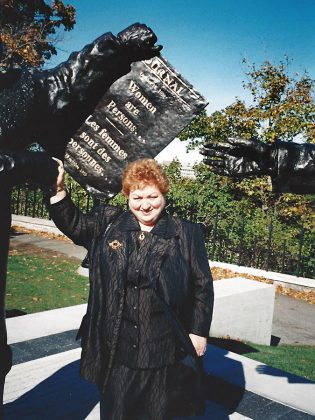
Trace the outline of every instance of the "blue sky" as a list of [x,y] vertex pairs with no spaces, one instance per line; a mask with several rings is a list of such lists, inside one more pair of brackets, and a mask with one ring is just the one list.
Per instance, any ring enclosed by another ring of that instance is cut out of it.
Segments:
[[158,42],[164,46],[162,53],[179,72],[192,83],[195,88],[209,100],[208,113],[220,109],[232,103],[235,97],[247,98],[240,82],[244,79],[244,67],[241,62],[244,57],[258,65],[266,59],[278,64],[287,55],[292,61],[291,68],[293,72],[303,73],[305,69],[315,79],[315,0],[160,0],[106,1],[68,0],[77,10],[77,23],[74,30],[68,33],[62,34],[62,40],[58,45],[58,56],[49,63],[51,67],[66,59],[71,52],[79,49],[103,33],[108,31],[116,33],[135,22],[145,23],[153,29],[158,37]]

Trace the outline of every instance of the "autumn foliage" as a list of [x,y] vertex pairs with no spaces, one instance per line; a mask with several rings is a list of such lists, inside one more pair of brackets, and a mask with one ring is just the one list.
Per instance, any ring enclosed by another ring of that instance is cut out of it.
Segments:
[[245,101],[239,98],[222,110],[216,111],[209,116],[203,113],[189,126],[181,133],[181,140],[189,139],[192,147],[205,142],[225,142],[228,137],[256,138],[261,141],[271,143],[278,139],[285,141],[294,141],[298,138],[308,142],[315,143],[315,104],[312,97],[314,93],[314,82],[307,73],[301,74],[290,74],[290,61],[287,59],[276,66],[267,60],[260,66],[244,61],[246,77],[242,84],[249,100]]
[[71,30],[75,23],[75,11],[74,7],[70,5],[65,5],[61,0],[54,0],[49,4],[42,0],[0,0],[0,70],[5,70],[14,67],[38,67],[42,66],[44,62],[57,52],[55,45],[58,40],[58,30],[63,28],[66,31]]
[[[197,117],[180,135],[181,140],[189,140],[190,149],[208,142],[226,142],[228,137],[239,137],[256,139],[265,143],[272,143],[277,140],[288,141],[302,141],[315,143],[315,104],[313,100],[315,81],[311,79],[306,71],[301,74],[294,74],[291,70],[292,62],[286,58],[278,64],[274,64],[269,61],[265,61],[259,66],[244,60],[245,79],[242,83],[247,100],[236,98],[234,102],[223,109],[214,112],[209,116],[204,112]],[[221,180],[230,185],[230,189],[239,197],[245,197],[261,208],[267,217],[280,217],[289,224],[299,223],[302,227],[314,231],[315,221],[313,204],[314,196],[303,196],[292,194],[277,195],[273,193],[269,177],[255,178],[251,177],[243,180]]]

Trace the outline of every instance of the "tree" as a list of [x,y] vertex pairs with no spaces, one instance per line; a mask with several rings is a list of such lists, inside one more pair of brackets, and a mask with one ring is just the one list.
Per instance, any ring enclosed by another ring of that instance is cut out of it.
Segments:
[[[238,98],[230,105],[220,111],[216,111],[209,116],[204,112],[197,117],[180,135],[181,140],[189,140],[190,149],[208,142],[225,142],[228,137],[236,137],[253,138],[267,143],[271,143],[278,139],[285,141],[295,141],[299,139],[309,142],[315,143],[315,105],[312,99],[312,95],[314,91],[314,82],[306,72],[302,75],[289,75],[289,61],[281,62],[278,66],[266,61],[259,67],[244,60],[246,80],[242,82],[243,88],[250,92],[251,99],[248,103]],[[310,197],[303,197],[290,194],[289,200],[272,193],[270,180],[266,177],[253,179],[251,178],[240,181],[234,181],[233,188],[239,191],[252,200],[272,216],[273,213],[286,214],[301,214],[302,210],[308,214],[303,220],[308,226],[312,223]]]
[[[267,217],[274,209],[265,210],[249,195],[242,194],[230,178],[220,176],[210,171],[207,166],[201,163],[194,166],[195,178],[183,178],[180,174],[181,165],[177,160],[165,167],[170,183],[170,188],[167,198],[167,208],[173,215],[192,220],[203,224],[207,250],[210,259],[241,264],[261,268],[267,268],[302,275],[313,276],[314,262],[314,231],[311,226],[311,217],[308,207],[301,204],[298,211],[293,212],[296,197],[291,194],[286,194],[279,197],[278,210],[272,217]],[[299,263],[299,257],[300,251],[302,257]]]
[[308,142],[315,142],[315,105],[312,99],[312,95],[314,87],[314,82],[306,72],[301,76],[295,75],[289,75],[289,61],[281,62],[278,66],[266,61],[259,67],[254,64],[250,64],[243,60],[247,67],[246,75],[247,79],[242,82],[243,88],[251,93],[251,100],[249,104],[237,97],[235,102],[220,111],[216,111],[208,117],[205,113],[200,114],[181,134],[181,140],[190,140],[190,146],[195,147],[206,142],[224,142],[229,137],[256,138],[261,141],[269,143],[279,139],[286,141],[292,141],[299,137]]
[[46,60],[57,53],[55,45],[57,38],[57,30],[63,27],[66,32],[72,29],[75,23],[75,10],[73,6],[69,5],[64,5],[63,1],[57,0],[53,0],[50,5],[43,0],[0,0],[0,71],[8,68],[17,67],[41,67]]

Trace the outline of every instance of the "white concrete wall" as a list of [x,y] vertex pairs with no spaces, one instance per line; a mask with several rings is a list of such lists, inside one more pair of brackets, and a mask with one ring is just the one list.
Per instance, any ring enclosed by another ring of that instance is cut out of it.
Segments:
[[270,343],[274,306],[275,294],[275,286],[239,277],[236,278],[220,280],[214,282],[214,292],[215,294],[213,319],[210,331],[210,336],[215,337],[228,337],[235,339],[250,341],[257,344],[264,344],[269,345]]
[[253,276],[261,277],[277,282],[276,285],[281,285],[297,290],[309,291],[314,290],[315,286],[315,279],[301,277],[259,269],[251,267],[241,266],[236,265],[217,261],[209,261],[210,268],[215,267],[227,269],[240,274],[249,274]]
[[29,340],[63,332],[65,331],[78,329],[80,325],[82,318],[86,312],[87,304],[81,304],[47,311],[39,312],[18,317],[8,318],[6,321],[8,336],[8,344]]

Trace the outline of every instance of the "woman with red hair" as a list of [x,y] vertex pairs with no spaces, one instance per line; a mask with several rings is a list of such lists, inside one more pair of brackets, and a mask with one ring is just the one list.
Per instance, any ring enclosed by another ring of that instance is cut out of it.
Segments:
[[[128,200],[129,210],[125,211],[113,206],[101,206],[84,216],[75,206],[65,191],[63,166],[60,161],[55,193],[51,198],[50,213],[57,226],[77,244],[88,248],[90,261],[90,291],[87,312],[82,322],[79,333],[82,345],[81,375],[99,386],[101,397],[101,418],[116,420],[130,419],[157,420],[169,419],[178,412],[172,397],[178,373],[179,360],[189,351],[196,360],[204,354],[211,321],[213,305],[213,285],[201,229],[198,224],[172,217],[165,210],[166,196],[169,186],[165,171],[152,159],[142,159],[129,164],[123,175],[122,190]],[[200,415],[200,407],[192,407],[189,414]],[[187,403],[183,397],[179,405]]]

